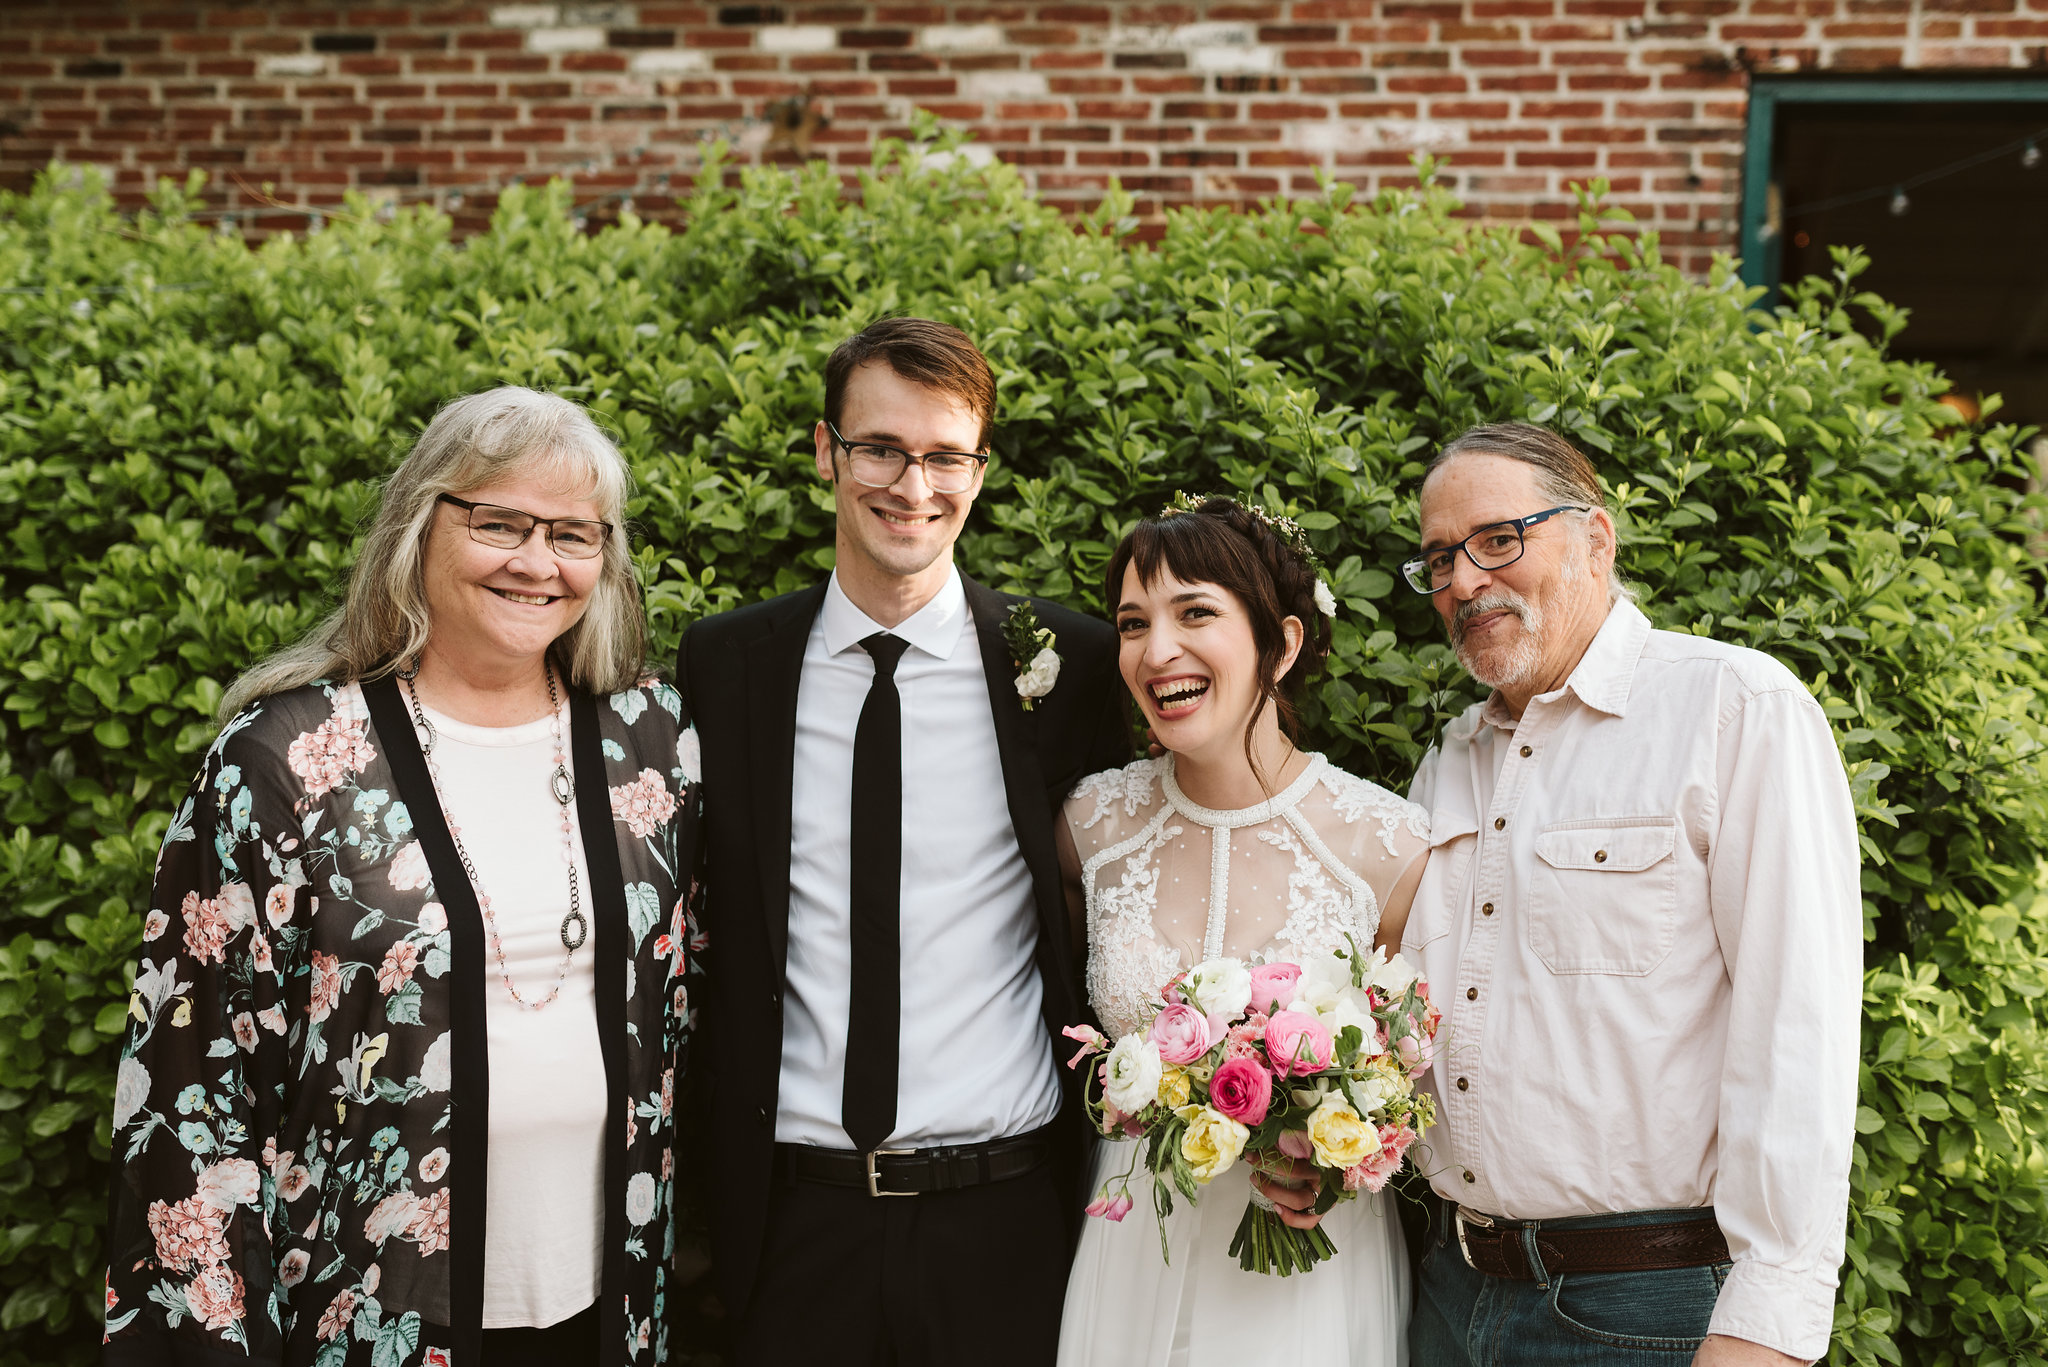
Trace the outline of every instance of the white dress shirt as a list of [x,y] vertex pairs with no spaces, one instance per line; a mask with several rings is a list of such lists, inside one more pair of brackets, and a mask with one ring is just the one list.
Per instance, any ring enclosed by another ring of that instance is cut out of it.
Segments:
[[1427,1140],[1436,1191],[1476,1211],[1526,1220],[1713,1205],[1734,1259],[1710,1328],[1809,1360],[1825,1355],[1844,1242],[1858,1070],[1862,952],[1857,830],[1840,756],[1821,709],[1789,669],[1762,653],[1652,628],[1629,602],[1618,602],[1564,687],[1533,699],[1518,722],[1495,695],[1454,720],[1420,766],[1410,797],[1431,811],[1433,850],[1403,938],[1444,1014],[1431,1085],[1442,1111]]
[[[596,1008],[594,936],[572,955],[559,997],[539,1011],[524,1010],[507,993],[497,960],[486,944],[485,1005],[490,1079],[483,1328],[546,1327],[571,1317],[595,1302],[600,1289],[603,1228],[604,1128],[608,1106]],[[490,898],[510,977],[526,1001],[543,999],[554,984],[562,965],[561,923],[571,904],[559,828],[562,810],[550,787],[555,747],[549,719],[503,728],[465,724],[428,708],[427,715],[438,733],[434,752],[446,815],[475,863],[478,881]],[[578,824],[570,832],[586,921],[596,916]]]
[[1012,826],[983,660],[958,570],[930,602],[895,628],[882,628],[852,603],[833,576],[806,645],[796,711],[787,966],[777,1141],[851,1149],[840,1115],[850,1001],[850,819],[855,728],[874,676],[873,661],[858,643],[886,629],[909,643],[895,673],[902,709],[901,1013],[897,1122],[889,1147],[922,1147],[989,1140],[1032,1131],[1056,1117],[1060,1098],[1035,956],[1038,932],[1033,886]]

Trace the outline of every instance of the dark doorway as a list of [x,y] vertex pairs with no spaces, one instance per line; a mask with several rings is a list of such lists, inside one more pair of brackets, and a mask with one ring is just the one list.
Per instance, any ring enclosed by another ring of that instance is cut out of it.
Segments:
[[[2003,420],[2048,425],[2048,81],[2030,83],[2032,99],[1996,98],[2009,93],[1952,82],[1917,86],[1921,98],[1902,98],[1913,82],[1872,83],[1863,101],[1855,81],[1829,85],[1826,99],[1765,99],[1756,112],[1768,118],[1770,184],[1756,240],[1771,285],[1833,270],[1830,246],[1859,245],[1873,258],[1859,285],[1911,311],[1908,327],[1891,343],[1894,354],[1939,365],[1968,397],[1995,392],[2004,397]],[[1753,127],[1751,153],[1761,150]]]

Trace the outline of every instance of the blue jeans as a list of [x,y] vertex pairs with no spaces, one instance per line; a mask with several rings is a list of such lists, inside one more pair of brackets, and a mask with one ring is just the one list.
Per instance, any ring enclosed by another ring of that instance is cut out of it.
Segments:
[[[1429,1231],[1420,1263],[1416,1302],[1409,1338],[1411,1367],[1685,1367],[1704,1338],[1716,1299],[1729,1271],[1729,1263],[1662,1271],[1546,1275],[1533,1282],[1491,1277],[1470,1268],[1461,1255],[1449,1204],[1433,1200]],[[1713,1218],[1712,1209],[1638,1212],[1540,1222],[1545,1229],[1574,1229],[1644,1225]],[[1524,1234],[1532,1267],[1538,1267],[1533,1223]]]

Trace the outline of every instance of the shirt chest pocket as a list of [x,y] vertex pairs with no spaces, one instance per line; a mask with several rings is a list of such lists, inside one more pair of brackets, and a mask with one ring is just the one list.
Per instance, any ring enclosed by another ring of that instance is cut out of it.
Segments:
[[1554,974],[1603,974],[1640,977],[1654,970],[1670,953],[1676,928],[1677,823],[1668,817],[1639,817],[1568,823],[1543,829],[1535,840],[1536,861],[1529,886],[1528,933],[1532,951]]

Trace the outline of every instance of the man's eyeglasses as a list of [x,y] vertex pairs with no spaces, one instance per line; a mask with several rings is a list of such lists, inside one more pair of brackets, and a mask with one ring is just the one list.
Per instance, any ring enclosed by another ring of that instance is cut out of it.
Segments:
[[543,528],[546,542],[556,555],[564,559],[586,559],[600,555],[612,525],[602,521],[566,518],[541,518],[523,511],[501,506],[476,503],[444,493],[437,500],[464,510],[471,538],[479,543],[502,549],[512,549],[524,544],[537,527]]
[[1477,569],[1489,571],[1504,568],[1520,559],[1526,550],[1526,530],[1562,513],[1591,511],[1582,505],[1560,505],[1531,515],[1481,527],[1462,541],[1451,545],[1428,549],[1400,565],[1403,578],[1414,591],[1427,595],[1441,591],[1452,582],[1457,554],[1462,550]]
[[847,453],[850,472],[858,483],[871,488],[887,488],[897,482],[911,463],[921,464],[928,489],[940,493],[960,493],[972,488],[979,471],[989,460],[989,455],[967,452],[939,450],[916,455],[895,446],[871,442],[849,443],[829,420],[826,425],[833,438]]

